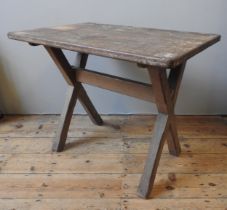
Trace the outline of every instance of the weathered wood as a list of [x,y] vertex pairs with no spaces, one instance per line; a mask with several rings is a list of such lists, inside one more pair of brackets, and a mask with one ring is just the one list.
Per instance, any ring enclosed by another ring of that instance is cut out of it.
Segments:
[[149,68],[149,72],[153,86],[155,99],[155,102],[157,106],[159,114],[158,115],[157,121],[154,128],[154,132],[150,146],[147,159],[145,164],[144,171],[143,175],[142,175],[138,189],[138,193],[140,197],[147,198],[152,190],[156,173],[164,143],[166,137],[168,132],[168,144],[170,153],[174,155],[179,155],[180,151],[180,146],[175,125],[174,109],[174,105],[171,99],[171,93],[169,89],[169,84],[167,78],[167,74],[165,69]]
[[35,44],[47,45],[59,48],[85,53],[126,60],[147,65],[158,66],[169,68],[177,67],[176,66],[220,40],[220,36],[218,35],[183,32],[175,31],[146,28],[141,28],[125,26],[110,25],[90,23],[84,23],[78,24],[31,30],[16,32],[11,32],[8,34],[8,38],[24,41]]
[[169,93],[171,96],[169,100],[170,100],[173,105],[173,109],[172,111],[173,113],[171,118],[171,122],[169,127],[168,138],[168,143],[169,149],[171,154],[178,156],[180,153],[180,144],[179,144],[177,128],[176,122],[176,118],[174,114],[174,107],[176,103],[177,98],[181,82],[183,76],[184,70],[186,66],[186,62],[185,62],[174,69],[171,69],[170,72],[168,80],[169,86]]
[[[74,115],[70,126],[68,137],[73,138],[122,138],[126,139],[131,138],[137,139],[150,138],[153,128],[155,120],[155,115],[139,115],[113,116],[103,115],[102,117],[106,123],[102,126],[96,126],[91,123],[87,115]],[[19,137],[24,138],[48,138],[52,138],[56,135],[55,131],[58,123],[58,116],[54,115],[35,115],[29,116],[18,115],[14,116],[7,116],[1,120],[0,133],[1,138]],[[219,116],[176,116],[180,140],[189,139],[221,139],[226,139],[227,134],[226,123],[226,118]]]
[[184,63],[178,66],[174,69],[171,69],[168,80],[169,80],[169,86],[172,99],[173,106],[174,105],[175,105],[181,82],[186,65],[186,62],[184,62]]
[[[153,127],[155,120],[155,116],[151,115],[143,116],[145,115],[137,116],[132,115],[126,116],[102,116],[105,122],[104,126],[95,126],[89,120],[88,116],[80,115],[74,115],[71,124],[68,135],[69,138],[96,139],[104,138],[109,139],[124,138],[125,140],[130,139],[149,139],[152,134]],[[0,128],[0,138],[5,139],[18,137],[27,139],[28,138],[54,138],[56,134],[55,132],[58,124],[58,116],[54,115],[46,115],[42,116],[38,115],[32,116],[19,116],[8,116],[3,119],[2,120]],[[208,116],[205,118],[202,116],[177,116],[177,120],[179,136],[182,143],[188,139],[195,140],[199,138],[201,141],[209,139],[225,140],[227,135],[226,120],[220,116]]]
[[175,156],[179,156],[181,152],[181,148],[180,144],[177,130],[176,119],[175,115],[171,115],[170,119],[169,128],[167,136],[167,141],[170,154],[171,154]]
[[[61,154],[57,153],[37,154],[29,153],[31,154],[1,154],[1,173],[7,174],[10,173],[22,173],[20,174],[29,173],[33,174],[36,173],[41,173],[45,174],[50,173],[60,173],[68,174],[72,173],[91,174],[100,174],[104,173],[113,174],[142,174],[144,167],[144,162],[148,154],[143,153],[139,154],[129,153],[121,151],[120,153],[111,153],[111,150],[108,150],[109,154],[106,152],[101,153],[102,151],[100,148],[100,155],[99,152],[87,154],[77,151],[75,154],[71,153]],[[185,153],[178,158],[176,158],[167,154],[163,154],[158,169],[158,173],[188,173],[192,174],[194,173],[203,174],[216,173],[214,174],[223,173],[227,173],[227,154],[189,154]]]
[[[85,110],[88,114],[92,122],[97,125],[103,125],[103,122],[100,116],[96,110],[90,99],[87,94],[82,84],[79,84],[80,88],[79,95],[78,95],[80,102]],[[87,63],[88,58],[88,54],[83,54],[85,53],[81,54],[80,63],[79,67],[81,68],[85,68]]]
[[115,76],[97,72],[92,71],[84,69],[77,69],[76,72],[76,79],[77,81],[99,87],[105,89],[106,89],[123,94],[141,99],[147,101],[154,102],[152,90],[152,85],[140,82],[127,79]]
[[[128,154],[147,154],[148,149],[150,141],[150,138],[141,138],[138,142],[138,138],[120,137],[116,138],[111,138],[111,134],[109,137],[92,137],[87,136],[75,137],[68,137],[64,153],[71,154],[123,154],[121,153]],[[45,137],[41,138],[35,135],[32,137],[20,137],[0,138],[0,154],[46,154],[51,153],[52,143],[52,138]],[[227,138],[223,139],[217,138],[195,138],[196,136],[193,138],[185,138],[181,139],[182,149],[182,153],[195,154],[200,154],[202,157],[202,154],[214,154],[218,155],[227,153]],[[168,154],[168,147],[165,143],[163,150],[163,154]],[[43,129],[47,129],[46,128],[45,124]],[[109,132],[114,132],[110,130]]]
[[171,114],[173,109],[173,105],[170,100],[170,93],[167,81],[166,69],[162,69],[151,67],[149,67],[148,70],[149,75],[153,86],[153,90],[155,99],[155,103],[157,107],[159,113]]
[[64,147],[67,137],[69,127],[71,120],[78,96],[78,94],[80,86],[76,83],[74,78],[74,74],[70,65],[63,53],[61,49],[50,47],[45,46],[46,49],[53,60],[62,74],[69,86],[68,89],[66,96],[65,103],[61,116],[58,127],[57,134],[54,140],[52,150],[58,152],[63,151]]
[[[174,112],[174,105],[175,103],[171,97],[171,92],[169,83],[167,79],[167,73],[165,69],[158,71],[154,68],[149,68],[148,71],[149,69],[150,78],[153,84],[155,90],[154,94],[155,94],[157,108],[160,113],[166,113],[169,117],[169,122],[170,120],[168,131],[168,135],[167,137],[170,154],[177,156],[180,154],[180,147],[176,126]],[[176,77],[178,78],[176,80],[172,82],[174,86],[172,90],[174,93],[174,98],[176,98],[178,90],[176,88],[180,87],[179,86],[180,80],[179,82],[180,77]]]
[[[118,198],[119,199],[100,199],[76,198],[68,199],[70,198],[60,199],[57,198],[53,199],[45,199],[41,198],[33,199],[26,199],[22,198],[24,199],[0,199],[1,207],[0,205],[0,210],[32,210],[42,210],[46,209],[51,210],[105,210],[120,210],[121,208],[122,199]],[[212,202],[213,203],[211,207],[219,206],[220,208],[221,204],[221,198],[220,201]],[[200,201],[200,202],[202,206],[202,201]]]
[[[149,101],[153,101],[153,95],[152,91],[154,88],[154,97],[159,112],[156,123],[154,128],[154,132],[143,174],[139,185],[138,192],[141,197],[147,198],[153,186],[161,154],[164,144],[165,137],[168,136],[168,145],[170,153],[177,156],[180,154],[180,146],[175,121],[174,108],[185,64],[188,59],[220,40],[219,35],[193,33],[152,29],[139,28],[99,24],[87,23],[49,28],[37,29],[28,31],[12,32],[8,34],[9,38],[25,41],[33,45],[44,45],[51,57],[58,67],[69,86],[69,92],[61,118],[58,132],[56,140],[53,146],[53,151],[62,151],[64,147],[74,107],[78,96],[89,116],[96,124],[102,124],[102,120],[87,95],[81,83],[82,82],[86,83]],[[88,54],[92,54],[135,62],[138,66],[143,67],[147,66],[153,86],[109,75],[85,70]],[[80,67],[75,73],[60,49],[66,49],[82,53],[81,56]],[[169,67],[171,70],[168,80],[166,70]]]
[[103,121],[101,117],[96,110],[90,99],[87,94],[84,88],[81,84],[79,84],[80,88],[79,89],[79,96],[80,102],[85,110],[88,114],[88,115],[93,123],[96,125],[103,125]]
[[[44,125],[57,124],[59,118],[55,115],[46,115],[35,115],[6,115],[2,120],[1,118],[0,134],[9,133],[13,132],[17,135],[19,131],[24,129],[28,132],[30,128],[27,130],[27,126],[36,126],[38,129],[38,126],[43,123]],[[202,116],[204,115],[176,115],[178,123],[181,128],[189,128],[188,132],[193,132],[193,136],[190,137],[194,138],[199,134],[194,133],[192,129],[198,127],[202,131],[206,128],[213,128],[214,131],[219,130],[223,130],[226,126],[227,118],[226,116],[218,115]],[[106,120],[110,122],[112,121],[119,125],[123,125],[128,128],[132,126],[134,130],[135,129],[143,129],[144,125],[151,126],[153,125],[155,121],[156,115],[151,114],[145,115],[144,114],[138,115],[108,115],[104,114],[103,117]],[[104,128],[98,127],[92,125],[88,119],[88,116],[84,115],[76,114],[78,115],[73,115],[74,121],[72,121],[73,125],[79,127],[85,127],[89,130],[89,126],[99,130]],[[226,138],[227,133],[223,133],[221,136],[215,136],[218,138]],[[77,124],[76,119],[77,117],[82,123]],[[17,127],[15,126],[22,123],[22,126]],[[207,133],[206,138],[211,138]]]
[[75,87],[73,86],[69,86],[68,89],[66,96],[65,103],[62,113],[60,118],[56,136],[53,143],[53,148],[52,146],[53,151],[59,152],[63,151],[67,137],[68,131],[73,113],[76,103],[78,95],[79,90],[79,86],[76,85]]
[[[64,146],[66,141],[70,123],[76,103],[78,96],[81,103],[87,112],[89,116],[94,123],[98,125],[102,125],[103,121],[95,109],[82,85],[75,80],[75,73],[63,53],[61,49],[54,48],[45,46],[46,49],[53,60],[61,72],[69,86],[66,99],[65,100],[65,105],[60,119],[56,137],[53,144],[53,151],[59,152],[64,150]],[[80,62],[80,66],[84,68],[88,59],[88,55],[82,53]]]
[[61,49],[45,46],[45,48],[56,65],[65,79],[68,84],[69,85],[74,86],[75,83],[74,74],[69,63],[68,62]]
[[157,116],[157,120],[155,125],[154,132],[151,143],[149,148],[148,155],[144,168],[144,172],[142,175],[138,189],[138,195],[143,198],[148,198],[149,195],[153,187],[154,181],[155,179],[158,166],[161,155],[162,149],[163,148],[166,135],[168,127],[168,115],[164,114],[160,114]]
[[[226,118],[218,116],[178,116],[179,130],[183,129],[182,147],[182,154],[178,159],[167,154],[167,145],[165,145],[164,153],[161,158],[154,187],[151,194],[152,202],[137,198],[136,190],[143,168],[144,162],[149,144],[148,133],[146,139],[130,138],[137,133],[147,132],[156,120],[153,116],[104,116],[105,121],[112,122],[120,125],[121,129],[93,126],[87,116],[75,116],[71,124],[77,129],[82,129],[81,133],[90,129],[94,133],[76,138],[70,138],[68,147],[63,154],[51,153],[51,138],[37,138],[42,132],[47,133],[52,132],[57,123],[57,116],[51,115],[37,116],[6,116],[1,122],[0,135],[10,134],[15,138],[0,138],[0,166],[1,170],[0,177],[0,210],[21,209],[25,210],[58,209],[110,209],[133,209],[137,210],[158,209],[183,210],[188,209],[209,210],[226,208],[227,202],[226,198],[227,194],[227,150],[227,133],[223,132],[226,127]],[[98,137],[99,132],[109,132],[109,136],[115,136],[116,132],[120,133],[123,128],[123,134],[114,139]],[[33,131],[32,137],[28,139],[27,134],[31,135]],[[202,134],[199,133],[208,130],[211,130]],[[222,133],[220,137],[218,130]],[[216,139],[209,139],[216,136]],[[198,139],[199,134],[202,138]]]
[[153,199],[152,202],[144,202],[140,199],[129,199],[125,201],[125,205],[124,206],[128,208],[126,209],[141,210],[155,209],[182,210],[191,209],[198,210],[202,210],[207,209],[205,210],[224,209],[227,205],[227,199],[223,198],[219,199],[215,198],[203,198],[205,199],[191,198],[186,199],[182,198],[177,200],[169,198],[171,199]]
[[[50,174],[0,174],[0,181],[1,187],[0,194],[0,198],[11,199],[22,199],[26,198],[35,199],[44,199],[42,198],[51,199],[58,198],[59,200],[69,198],[79,199],[90,198],[99,200],[114,199],[138,199],[138,198],[135,192],[140,175],[136,174],[130,174],[126,175],[122,174],[59,174],[48,173]],[[168,174],[158,174],[156,185],[151,195],[155,199],[172,199],[176,202],[181,199],[192,198],[202,199],[203,198],[216,198],[225,199],[227,194],[226,192],[227,182],[227,175],[219,174],[174,174],[170,173]],[[149,202],[151,208],[153,203]]]
[[89,199],[85,198],[79,199],[71,199],[67,198],[63,199],[45,199],[41,198],[37,199],[26,199],[0,199],[1,206],[0,209],[3,210],[21,209],[26,210],[30,210],[32,205],[32,210],[44,210],[42,209],[55,210],[61,209],[70,210],[90,210],[94,209],[117,210],[127,210],[125,209],[134,210],[162,209],[175,210],[183,210],[187,209],[202,210],[207,209],[205,210],[224,209],[227,205],[227,199],[223,198],[204,198],[200,199],[196,198],[188,198],[186,199],[182,198],[177,200],[169,198],[163,199],[153,199],[152,202],[145,202],[140,199]]

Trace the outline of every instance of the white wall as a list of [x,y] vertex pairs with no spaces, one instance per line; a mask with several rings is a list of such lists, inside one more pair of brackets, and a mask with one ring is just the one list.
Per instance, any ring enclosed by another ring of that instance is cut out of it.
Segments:
[[[187,67],[182,84],[176,110],[177,114],[227,114],[227,27],[226,23],[227,17],[227,0],[125,0],[57,0],[40,0],[36,1],[22,0],[0,0],[0,109],[7,113],[60,113],[63,106],[66,87],[64,80],[42,47],[32,47],[25,43],[7,39],[6,33],[12,31],[40,27],[85,22],[92,22],[139,26],[213,33],[222,34],[222,42],[210,48],[189,61]],[[155,106],[148,103],[92,87],[87,87],[89,95],[99,111],[103,113],[156,113]],[[136,66],[130,63],[91,56],[87,68],[98,70],[105,70],[109,73],[147,81],[148,79],[145,70],[138,70]],[[75,62],[75,54],[67,52],[70,61]],[[83,114],[83,109],[77,105],[76,111]]]

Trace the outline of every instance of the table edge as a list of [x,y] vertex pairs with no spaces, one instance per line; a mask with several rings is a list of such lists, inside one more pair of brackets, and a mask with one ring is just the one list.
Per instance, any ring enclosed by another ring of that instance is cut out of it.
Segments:
[[215,34],[208,34],[214,36],[212,39],[202,44],[197,48],[193,50],[190,51],[184,55],[180,57],[173,58],[167,59],[163,59],[163,61],[160,57],[154,58],[156,57],[149,57],[141,56],[133,54],[120,52],[117,52],[104,49],[95,48],[84,46],[78,46],[80,45],[75,46],[68,44],[59,42],[57,43],[53,41],[49,40],[44,40],[28,37],[30,36],[15,34],[18,32],[9,32],[7,35],[9,39],[11,39],[26,42],[30,44],[40,45],[53,47],[62,49],[81,53],[85,53],[99,56],[127,61],[145,65],[149,66],[153,66],[163,68],[174,68],[180,64],[186,61],[197,54],[209,47],[220,41],[221,37],[221,35]]

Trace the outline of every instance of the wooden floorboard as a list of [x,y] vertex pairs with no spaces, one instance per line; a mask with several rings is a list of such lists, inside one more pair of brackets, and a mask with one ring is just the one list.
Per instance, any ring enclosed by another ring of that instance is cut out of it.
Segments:
[[227,210],[227,122],[226,117],[214,116],[177,116],[178,128],[182,150],[180,157],[174,157],[168,154],[168,148],[165,144],[152,194],[149,200],[140,199],[135,195],[146,157],[155,119],[155,116],[103,116],[105,124],[101,127],[93,125],[87,116],[73,116],[65,151],[58,154],[51,152],[52,140],[56,133],[58,116],[50,115],[34,115],[32,116],[7,116],[0,121],[0,210],[51,210],[55,209],[74,210],[154,210],[173,210],[177,209],[186,210],[220,209]]

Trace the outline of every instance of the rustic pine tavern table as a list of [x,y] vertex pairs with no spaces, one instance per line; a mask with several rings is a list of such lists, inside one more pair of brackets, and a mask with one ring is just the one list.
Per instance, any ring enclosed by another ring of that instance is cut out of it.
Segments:
[[[149,150],[148,155],[138,189],[138,194],[140,197],[147,198],[152,189],[165,139],[167,139],[170,154],[177,156],[180,154],[180,147],[175,120],[174,109],[181,81],[187,60],[220,40],[220,36],[212,34],[205,34],[143,28],[89,23],[69,25],[47,28],[42,28],[17,32],[11,32],[8,34],[9,38],[27,42],[34,46],[39,45],[43,45],[69,85],[64,108],[60,120],[56,138],[53,144],[53,151],[59,152],[63,150],[75,104],[78,98],[92,121],[98,125],[102,125],[103,121],[90,100],[82,84],[83,83],[96,86],[147,101],[155,103],[159,112],[155,124]],[[124,60],[136,63],[140,67],[147,68],[151,82],[151,84],[144,83],[85,69],[89,54],[106,57]],[[81,54],[81,58],[79,67],[74,67],[70,65],[61,49],[75,51]]]

